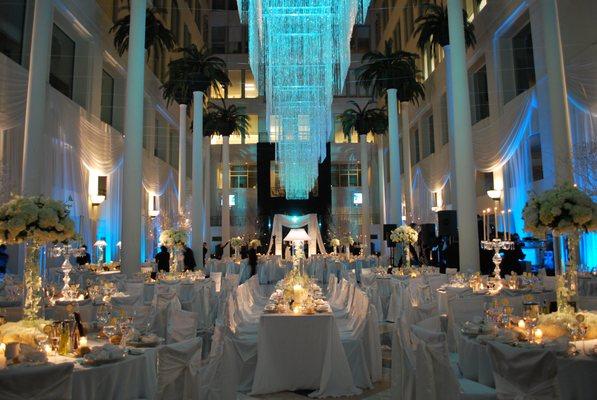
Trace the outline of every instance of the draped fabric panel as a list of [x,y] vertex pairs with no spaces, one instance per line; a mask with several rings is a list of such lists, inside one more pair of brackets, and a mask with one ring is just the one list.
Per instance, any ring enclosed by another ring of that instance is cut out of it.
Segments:
[[267,254],[269,254],[273,245],[273,236],[276,235],[275,244],[275,255],[282,255],[282,247],[283,235],[282,227],[295,228],[299,228],[307,226],[307,232],[311,238],[308,248],[308,255],[312,255],[317,253],[317,246],[319,246],[320,253],[326,254],[326,252],[317,220],[317,214],[309,214],[301,216],[291,216],[279,214],[275,214],[272,226],[272,238],[271,236]]
[[[44,147],[47,151],[40,155],[43,159],[43,194],[70,203],[71,214],[76,224],[77,231],[83,235],[85,241],[90,249],[96,239],[103,238],[107,241],[106,260],[116,258],[121,233],[122,181],[124,139],[123,135],[48,85],[48,97],[45,122]],[[11,193],[19,193],[23,147],[23,139],[28,71],[0,53],[0,201],[7,201]],[[163,161],[145,153],[143,161],[143,186],[147,191],[163,197],[160,201],[162,211],[173,218],[176,214],[177,206],[176,170]],[[100,206],[91,206],[89,199],[89,182],[99,176],[107,176],[107,197]]]

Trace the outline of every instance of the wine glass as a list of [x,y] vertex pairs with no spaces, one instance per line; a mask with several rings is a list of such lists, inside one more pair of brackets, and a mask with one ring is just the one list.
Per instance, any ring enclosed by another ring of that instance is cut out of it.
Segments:
[[116,334],[118,329],[115,325],[106,325],[104,326],[103,327],[103,331],[106,336],[107,336],[108,340]]
[[105,305],[101,305],[98,309],[96,317],[98,324],[103,326],[107,324],[109,320],[110,316],[110,315],[109,311]]

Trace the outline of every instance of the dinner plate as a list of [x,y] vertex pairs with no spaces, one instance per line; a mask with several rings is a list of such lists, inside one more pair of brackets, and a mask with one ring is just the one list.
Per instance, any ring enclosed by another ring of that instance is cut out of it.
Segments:
[[91,366],[99,366],[114,363],[122,360],[126,357],[126,353],[123,353],[122,357],[106,359],[93,360],[91,359],[84,358],[83,363],[84,365]]

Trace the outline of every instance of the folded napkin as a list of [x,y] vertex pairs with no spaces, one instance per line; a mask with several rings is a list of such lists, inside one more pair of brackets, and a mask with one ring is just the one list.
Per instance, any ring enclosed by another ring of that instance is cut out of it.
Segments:
[[102,361],[113,360],[121,358],[124,356],[124,349],[118,346],[111,344],[105,344],[101,346],[97,346],[92,349],[90,353],[86,354],[84,358],[88,361]]

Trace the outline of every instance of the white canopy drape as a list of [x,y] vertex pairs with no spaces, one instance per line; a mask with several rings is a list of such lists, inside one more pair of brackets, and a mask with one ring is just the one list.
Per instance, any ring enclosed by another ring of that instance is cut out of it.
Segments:
[[307,232],[311,238],[308,248],[308,255],[312,255],[317,253],[317,246],[319,246],[320,253],[326,254],[326,252],[319,227],[317,218],[317,214],[309,214],[302,216],[291,216],[279,214],[275,214],[272,227],[272,234],[267,253],[269,254],[272,248],[274,242],[273,238],[275,235],[275,255],[282,255],[282,244],[283,234],[282,229],[283,227],[294,228],[299,228],[307,226]]

